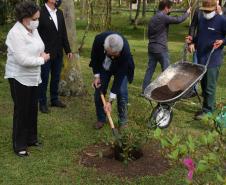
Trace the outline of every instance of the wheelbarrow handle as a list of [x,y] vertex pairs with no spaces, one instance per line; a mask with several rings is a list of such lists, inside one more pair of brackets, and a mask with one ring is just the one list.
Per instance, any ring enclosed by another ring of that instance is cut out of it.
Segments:
[[[115,129],[115,127],[111,116],[110,112],[106,112],[106,114],[108,118],[111,129]],[[101,99],[104,106],[106,105],[106,101],[104,96],[102,92],[100,92]]]
[[205,66],[206,66],[206,69],[208,67],[211,57],[215,50],[215,48],[213,47],[208,57],[207,62]]
[[187,55],[188,45],[185,41],[183,48],[182,54],[182,58],[181,62],[187,61]]

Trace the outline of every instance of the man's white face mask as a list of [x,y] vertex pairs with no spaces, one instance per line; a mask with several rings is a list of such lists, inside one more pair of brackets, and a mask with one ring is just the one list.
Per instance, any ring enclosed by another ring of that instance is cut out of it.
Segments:
[[209,13],[202,12],[204,13],[203,14],[204,18],[208,20],[213,18],[216,14],[216,13],[217,12],[213,11]]

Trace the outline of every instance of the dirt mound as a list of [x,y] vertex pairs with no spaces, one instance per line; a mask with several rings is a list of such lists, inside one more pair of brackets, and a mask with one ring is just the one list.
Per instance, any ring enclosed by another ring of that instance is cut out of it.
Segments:
[[156,144],[149,144],[145,146],[142,150],[143,152],[143,156],[137,160],[133,161],[130,161],[128,165],[126,165],[119,161],[114,159],[114,150],[110,147],[102,144],[100,145],[93,145],[88,147],[81,153],[81,157],[79,163],[81,165],[87,167],[91,167],[95,168],[102,174],[111,174],[120,177],[134,178],[139,177],[154,175],[158,175],[162,174],[167,171],[170,167],[169,162],[161,155],[160,150],[160,146]]

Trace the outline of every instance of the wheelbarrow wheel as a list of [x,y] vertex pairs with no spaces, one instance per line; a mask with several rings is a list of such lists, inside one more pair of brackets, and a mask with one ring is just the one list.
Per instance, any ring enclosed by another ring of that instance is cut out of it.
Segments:
[[173,113],[170,106],[166,105],[157,105],[153,110],[150,117],[148,121],[148,127],[151,128],[158,128],[156,127],[162,128],[160,129],[167,128],[170,124],[171,122],[173,117]]

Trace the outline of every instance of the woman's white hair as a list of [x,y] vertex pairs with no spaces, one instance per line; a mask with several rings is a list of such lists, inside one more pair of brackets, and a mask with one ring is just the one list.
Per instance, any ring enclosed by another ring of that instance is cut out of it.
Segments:
[[117,34],[112,34],[108,36],[107,36],[104,43],[104,49],[106,50],[111,49],[112,52],[121,52],[123,48],[123,40],[121,36]]

